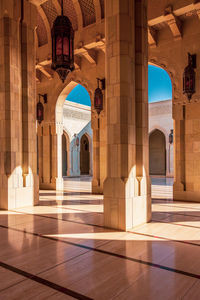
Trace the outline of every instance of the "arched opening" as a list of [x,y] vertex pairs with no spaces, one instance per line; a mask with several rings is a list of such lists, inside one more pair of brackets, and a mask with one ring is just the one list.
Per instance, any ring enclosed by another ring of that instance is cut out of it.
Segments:
[[[79,190],[80,186],[84,186],[84,190],[91,191],[93,163],[93,154],[92,144],[93,134],[91,126],[91,104],[90,95],[86,88],[72,80],[63,90],[58,98],[56,106],[56,123],[61,125],[63,129],[62,142],[62,149],[57,151],[62,153],[62,165],[62,177],[64,189],[71,190]],[[84,179],[80,176],[84,174],[90,177]],[[81,142],[82,140],[86,150],[83,153],[83,146]],[[83,141],[81,137],[85,137]]]
[[84,134],[81,138],[80,147],[80,171],[81,175],[89,175],[90,171],[90,151],[89,140],[87,136],[87,135]]
[[149,171],[150,175],[158,175],[165,176],[166,174],[166,143],[164,134],[159,130],[156,129],[150,134],[149,139]]
[[161,67],[154,65],[149,65],[148,72],[149,77],[148,84],[149,119],[149,173],[151,177],[152,187],[152,198],[159,198],[163,195],[167,198],[163,193],[164,190],[169,191],[168,196],[172,198],[172,188],[174,171],[173,164],[173,130],[172,107],[172,98],[173,96],[171,79],[167,72]]

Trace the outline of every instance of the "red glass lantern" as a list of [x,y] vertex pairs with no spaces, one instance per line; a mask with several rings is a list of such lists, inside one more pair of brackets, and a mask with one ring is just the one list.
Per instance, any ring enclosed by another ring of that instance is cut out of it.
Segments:
[[94,96],[94,107],[98,115],[100,114],[103,109],[103,95],[102,91],[99,87],[99,78],[98,80],[98,87],[95,91]]
[[40,101],[39,99],[39,102],[37,104],[37,109],[36,113],[37,117],[37,122],[38,120],[39,124],[43,121],[44,117],[44,109],[43,105]]
[[51,68],[57,72],[63,83],[69,73],[70,72],[74,70],[74,33],[71,22],[70,21],[67,16],[63,16],[63,0],[61,2],[62,14],[55,19],[52,30],[52,64]]
[[195,74],[193,62],[193,57],[192,55],[188,53],[188,66],[185,68],[183,76],[183,93],[187,95],[189,101],[192,97],[192,96],[195,92]]

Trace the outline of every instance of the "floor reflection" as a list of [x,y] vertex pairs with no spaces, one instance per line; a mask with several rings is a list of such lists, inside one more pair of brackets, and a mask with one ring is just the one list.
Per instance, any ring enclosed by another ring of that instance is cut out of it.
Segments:
[[[99,195],[93,195],[80,188],[80,192],[72,192],[56,193],[52,191],[40,191],[40,204],[35,207],[28,207],[11,211],[0,211],[0,299],[31,299],[35,297],[39,299],[122,299],[185,299],[195,299],[200,291],[200,262],[199,258],[200,244],[200,203],[174,202],[166,198],[152,200],[153,215],[152,222],[138,227],[128,232],[121,232],[103,227],[103,197]],[[78,182],[71,180],[73,186]]]

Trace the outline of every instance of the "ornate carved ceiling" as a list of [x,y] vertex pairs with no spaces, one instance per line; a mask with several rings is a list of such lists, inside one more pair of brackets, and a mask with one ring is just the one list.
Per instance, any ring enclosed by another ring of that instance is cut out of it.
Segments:
[[[78,26],[77,13],[76,13],[74,5],[72,0],[64,0],[63,6],[64,10],[64,15],[67,15],[71,22],[74,30],[78,30]],[[59,0],[59,4],[61,4],[61,0]]]
[[38,25],[36,30],[38,39],[38,46],[40,47],[46,44],[47,42],[48,44],[47,32],[44,21],[43,20],[40,14],[38,12],[37,17],[37,23]]
[[48,0],[48,2],[46,2],[43,4],[41,6],[44,11],[47,18],[49,22],[51,28],[52,28],[54,20],[55,20],[57,16],[57,12],[52,0]]
[[93,0],[79,0],[79,2],[81,9],[83,17],[83,23],[84,23],[83,25],[84,27],[93,23],[95,23],[96,19],[95,13],[95,9],[94,5]]
[[[98,20],[99,22],[99,14],[100,18],[104,18],[104,0],[64,0],[64,14],[67,15],[70,20],[75,31],[94,23]],[[48,37],[50,37],[50,30],[57,15],[59,15],[61,10],[61,0],[49,0],[37,2],[38,11],[37,30],[36,29],[38,40],[38,46],[40,47],[48,43]]]
[[[75,65],[76,69],[81,69],[81,61],[86,60],[92,65],[96,65],[99,50],[105,52],[105,31],[103,17],[104,19],[104,0],[64,0],[64,13],[71,20],[73,27],[76,32],[75,37]],[[148,38],[149,48],[155,48],[159,47],[163,36],[167,34],[167,39],[180,40],[184,38],[184,32],[191,22],[200,19],[200,0],[187,0],[187,4],[184,0],[169,0],[175,4],[173,5],[165,6],[167,0],[148,0]],[[38,26],[36,31],[38,39],[37,64],[37,74],[44,75],[48,78],[53,78],[50,70],[51,58],[51,29],[56,16],[61,13],[61,0],[29,0],[37,6],[38,14]],[[37,77],[40,82],[40,76],[37,76]],[[97,26],[88,26],[93,24]],[[43,49],[43,45],[47,45]]]

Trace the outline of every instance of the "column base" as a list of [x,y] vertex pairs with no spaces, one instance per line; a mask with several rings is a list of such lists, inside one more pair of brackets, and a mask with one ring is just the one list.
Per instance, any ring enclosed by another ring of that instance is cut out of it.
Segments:
[[50,182],[40,182],[40,189],[43,190],[54,190],[63,191],[64,189],[64,182],[63,178],[53,178],[55,179]]
[[175,181],[173,187],[173,200],[178,201],[198,202],[200,202],[200,191],[185,191],[185,184],[181,182]]
[[[0,209],[4,209],[9,210],[24,207],[37,205],[39,201],[39,190],[38,177],[37,175],[27,174],[24,178],[20,175],[16,174],[11,174],[13,175],[2,175],[1,178],[3,184],[0,188]],[[27,186],[23,186],[23,182],[27,183]]]
[[173,191],[173,199],[174,201],[178,201],[195,202],[200,202],[200,192],[183,191]]
[[149,184],[149,180],[144,177],[140,180],[140,195],[137,195],[138,189],[138,180],[132,177],[124,179],[116,178],[107,178],[104,183],[104,222],[105,226],[111,228],[126,231],[136,226],[149,222],[151,219],[151,200]]
[[93,179],[92,182],[92,193],[95,194],[103,194],[103,187],[101,186],[100,185],[98,180],[97,179]]
[[174,174],[172,173],[166,173],[166,177],[169,178],[173,178],[174,176]]

